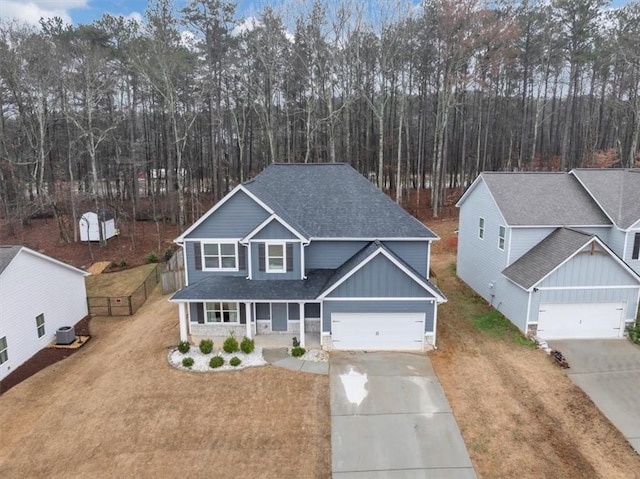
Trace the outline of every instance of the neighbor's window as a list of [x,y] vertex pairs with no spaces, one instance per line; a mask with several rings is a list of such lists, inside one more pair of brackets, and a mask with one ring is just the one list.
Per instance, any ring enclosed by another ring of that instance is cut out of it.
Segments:
[[478,229],[478,236],[480,240],[484,239],[485,227],[485,219],[481,217],[479,218]]
[[499,226],[499,245],[498,245],[500,250],[504,250],[505,246],[505,242],[506,228],[503,226]]
[[237,323],[239,319],[238,314],[238,303],[216,302],[207,302],[205,305],[206,323]]
[[0,364],[2,364],[8,361],[8,349],[6,336],[1,338],[0,339]]
[[45,333],[45,321],[44,314],[41,314],[36,317],[36,321],[38,338],[44,337]]
[[635,233],[635,237],[634,242],[632,253],[632,259],[636,260],[640,259],[640,233]]
[[203,249],[203,270],[236,270],[237,266],[236,243],[203,243],[202,247]]
[[285,244],[266,244],[266,273],[282,272],[286,272],[286,257],[285,250],[286,252]]

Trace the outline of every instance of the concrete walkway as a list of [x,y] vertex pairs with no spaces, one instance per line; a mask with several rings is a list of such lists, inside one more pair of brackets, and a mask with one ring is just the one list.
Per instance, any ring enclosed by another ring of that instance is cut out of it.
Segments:
[[332,420],[332,463],[333,477],[338,479],[353,478],[391,478],[472,479],[476,476],[460,432],[443,390],[432,368],[429,358],[425,355],[404,353],[350,353],[333,351],[330,360],[331,416]]
[[263,358],[269,363],[275,366],[287,369],[311,373],[318,374],[329,374],[329,366],[328,362],[310,361],[306,361],[296,358],[290,356],[287,351],[287,348],[268,348],[263,350]]
[[624,338],[611,340],[563,340],[549,341],[549,345],[563,354],[568,361],[570,368],[566,370],[569,376],[593,401],[602,412],[624,435],[636,451],[640,454],[640,348]]

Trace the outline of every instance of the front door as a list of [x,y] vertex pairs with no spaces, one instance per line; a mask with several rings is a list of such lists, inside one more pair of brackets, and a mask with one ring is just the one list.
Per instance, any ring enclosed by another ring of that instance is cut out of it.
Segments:
[[272,314],[271,321],[272,331],[287,331],[287,303],[272,303]]

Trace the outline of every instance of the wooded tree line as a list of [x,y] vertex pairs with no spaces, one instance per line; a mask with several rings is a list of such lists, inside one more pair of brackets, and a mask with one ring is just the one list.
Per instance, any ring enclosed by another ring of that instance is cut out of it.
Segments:
[[255,17],[240,19],[234,4],[223,0],[192,0],[179,12],[169,0],[151,0],[143,23],[107,15],[90,25],[68,26],[59,19],[42,20],[40,30],[13,23],[0,24],[0,195],[5,218],[24,218],[44,206],[77,219],[79,201],[127,205],[134,218],[142,197],[151,199],[155,216],[168,217],[182,228],[202,213],[202,204],[219,199],[237,183],[246,180],[272,162],[348,162],[382,188],[394,190],[397,200],[407,188],[431,188],[431,202],[436,216],[446,188],[466,185],[482,170],[566,169],[583,166],[633,166],[638,160],[640,129],[640,1],[612,11],[605,0],[502,1],[487,4],[477,0],[427,0],[419,5],[399,0],[341,0],[298,2],[262,9]]

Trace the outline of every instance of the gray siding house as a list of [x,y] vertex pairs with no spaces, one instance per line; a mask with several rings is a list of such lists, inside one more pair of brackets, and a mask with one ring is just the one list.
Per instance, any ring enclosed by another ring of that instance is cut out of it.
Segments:
[[460,210],[457,268],[458,276],[508,318],[523,332],[544,339],[575,338],[611,338],[623,336],[626,326],[636,321],[640,296],[640,169],[577,169],[567,173],[509,173],[485,172],[478,177],[457,203]]
[[324,349],[422,350],[436,341],[437,305],[447,300],[429,280],[430,244],[438,237],[347,164],[273,164],[253,179],[238,186],[174,241],[183,246],[186,269],[186,285],[170,299],[179,305],[180,338],[187,341],[190,335],[208,337],[230,334],[252,337],[263,334],[297,334],[303,346],[309,335],[317,335]]

